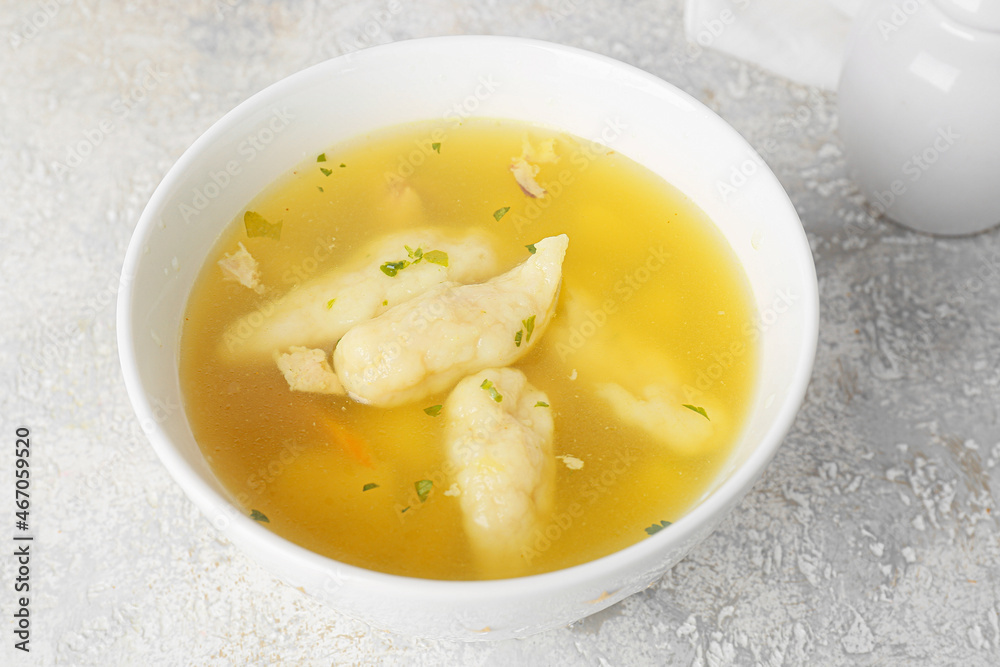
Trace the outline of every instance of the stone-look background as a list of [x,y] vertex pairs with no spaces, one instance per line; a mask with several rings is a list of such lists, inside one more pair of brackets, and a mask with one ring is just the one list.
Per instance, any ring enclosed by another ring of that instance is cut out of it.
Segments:
[[[0,255],[2,263],[0,386],[0,541],[13,544],[13,431],[30,426],[33,440],[32,652],[13,650],[14,558],[0,548],[0,663],[52,665],[169,664],[778,665],[1000,665],[1000,531],[992,511],[1000,478],[1000,231],[956,240],[936,239],[872,219],[845,172],[833,95],[795,85],[684,41],[681,1],[543,0],[508,2],[369,0],[360,2],[192,0],[170,3],[81,0],[0,1]],[[276,580],[216,534],[155,459],[127,402],[117,360],[114,317],[120,265],[138,216],[160,178],[186,147],[224,113],[259,89],[311,64],[372,43],[461,32],[518,35],[578,46],[634,64],[678,85],[714,109],[756,145],[792,197],[813,246],[823,298],[820,344],[811,387],[797,422],[765,476],[721,529],[650,589],[576,625],[519,641],[466,645],[409,639],[380,632],[326,609]]]

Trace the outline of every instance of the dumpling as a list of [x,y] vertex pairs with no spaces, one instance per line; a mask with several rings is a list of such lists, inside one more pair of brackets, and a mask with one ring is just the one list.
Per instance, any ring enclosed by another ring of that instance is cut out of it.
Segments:
[[[693,454],[714,435],[715,427],[710,418],[686,406],[678,387],[670,387],[663,383],[642,386],[641,395],[636,395],[617,383],[602,383],[597,385],[597,393],[608,402],[625,423],[642,429],[676,453]],[[712,417],[719,419],[719,410],[712,408]]]
[[445,401],[443,413],[446,419],[446,456],[455,473],[465,530],[474,554],[486,577],[515,576],[524,564],[522,554],[529,549],[537,528],[545,522],[552,510],[555,480],[555,460],[552,453],[553,419],[546,394],[530,385],[523,373],[515,368],[483,370],[460,381]]
[[[496,273],[496,260],[492,252],[490,239],[484,232],[476,231],[459,236],[431,229],[391,234],[363,250],[354,261],[335,268],[291,290],[277,302],[272,313],[263,318],[256,312],[232,323],[223,337],[223,348],[230,358],[270,357],[275,352],[294,346],[330,348],[353,326],[376,317],[390,308],[447,281],[462,283],[482,281]],[[417,261],[420,254],[438,252]]]
[[485,283],[472,285],[442,284],[390,310],[379,317],[355,326],[341,340],[334,352],[334,368],[349,396],[359,402],[386,407],[409,403],[448,389],[462,378],[485,368],[509,366],[529,351],[541,336],[551,318],[561,282],[562,264],[568,244],[566,234],[544,239],[535,244],[536,251],[523,263]]
[[[691,455],[706,451],[717,432],[723,432],[728,418],[728,410],[708,393],[699,392],[697,397],[686,394],[683,383],[673,364],[664,352],[632,332],[626,331],[611,334],[607,328],[598,325],[599,317],[606,317],[599,302],[590,295],[578,290],[567,292],[561,301],[561,307],[548,335],[550,353],[557,356],[580,383],[593,383],[597,395],[607,402],[624,423],[643,430],[675,454]],[[692,408],[702,408],[704,414]]]

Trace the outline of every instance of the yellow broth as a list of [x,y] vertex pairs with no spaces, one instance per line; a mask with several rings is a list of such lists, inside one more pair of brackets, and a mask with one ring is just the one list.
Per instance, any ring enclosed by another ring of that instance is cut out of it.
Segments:
[[[754,390],[756,355],[753,306],[742,270],[722,236],[694,203],[663,180],[616,152],[571,136],[515,122],[476,119],[462,123],[428,122],[387,129],[326,150],[324,163],[312,156],[246,207],[273,223],[282,222],[280,239],[247,236],[242,215],[229,226],[210,255],[190,295],[182,337],[180,377],[192,430],[215,474],[247,513],[267,516],[266,527],[293,542],[343,562],[394,574],[441,579],[474,579],[546,572],[602,557],[648,537],[647,528],[677,519],[702,498],[731,452]],[[555,318],[535,349],[517,363],[530,382],[547,393],[555,421],[554,453],[584,462],[576,471],[558,460],[556,507],[518,563],[507,572],[479,572],[464,535],[458,498],[443,493],[454,483],[443,454],[443,419],[427,415],[423,408],[445,402],[446,393],[415,405],[386,409],[363,406],[342,397],[292,392],[272,360],[229,363],[218,352],[228,324],[255,310],[267,314],[270,302],[296,285],[333,268],[381,235],[407,227],[484,228],[496,237],[495,250],[504,271],[527,258],[526,245],[563,232],[571,239],[563,268],[563,288]],[[604,381],[619,382],[635,391],[646,382],[666,382],[677,391],[678,403],[710,408],[715,434],[694,450],[672,447],[623,421],[593,388]],[[525,137],[534,143],[553,137],[559,162],[541,165],[537,181],[549,190],[542,199],[527,198],[510,174],[511,158],[520,155]],[[260,264],[264,295],[225,279],[216,261],[236,249],[240,241]],[[565,310],[572,295],[585,295],[585,320],[571,320]],[[433,480],[433,488],[422,502],[414,488],[418,480]],[[349,434],[364,450],[344,446],[334,432]]]

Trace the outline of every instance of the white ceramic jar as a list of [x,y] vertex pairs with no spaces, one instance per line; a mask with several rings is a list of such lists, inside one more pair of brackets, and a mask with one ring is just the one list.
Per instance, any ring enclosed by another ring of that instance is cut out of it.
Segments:
[[1000,223],[1000,3],[993,0],[873,0],[857,21],[847,49],[838,91],[841,134],[852,176],[875,210],[900,223],[921,231],[944,235],[963,235],[982,231]]

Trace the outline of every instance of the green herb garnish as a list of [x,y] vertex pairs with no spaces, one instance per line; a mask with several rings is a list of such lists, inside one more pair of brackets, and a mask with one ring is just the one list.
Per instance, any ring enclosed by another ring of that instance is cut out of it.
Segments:
[[523,329],[516,331],[514,338],[515,346],[520,347],[522,341],[523,333]]
[[481,385],[481,388],[489,393],[490,397],[496,402],[498,403],[502,401],[502,396],[496,389],[491,381],[486,378]]
[[529,343],[533,332],[535,320],[535,314],[526,319],[522,321],[524,328],[525,333],[524,340],[525,344]]
[[432,149],[438,153],[440,154],[441,143],[439,142],[435,142],[431,144]]
[[534,408],[535,407],[550,407],[550,406],[547,402],[539,401],[535,404]]
[[324,175],[328,177],[332,174],[332,170],[322,167],[321,166],[320,170]]
[[407,267],[410,263],[406,260],[401,260],[396,262],[387,262],[380,266],[380,270],[386,275],[390,277],[395,277],[399,271]]
[[317,156],[316,161],[317,162],[325,162],[327,161],[326,154],[322,153]]
[[507,206],[498,209],[494,211],[493,216],[496,221],[500,221],[504,216],[511,208]]
[[269,523],[268,517],[257,509],[251,510],[250,518],[256,521]]
[[376,483],[366,483],[363,487],[362,491],[365,492],[379,487],[380,486]]
[[423,254],[423,258],[430,263],[448,267],[448,256],[446,252],[438,250],[433,250]]
[[347,165],[343,163],[341,163],[340,166],[341,168],[345,168]]
[[427,415],[434,417],[438,416],[442,410],[443,406],[439,404],[439,405],[432,406],[428,407],[423,410]]
[[433,486],[433,481],[425,479],[415,482],[415,489],[419,498],[421,503],[425,502]]
[[404,244],[404,248],[407,252],[409,257],[413,262],[415,264],[419,262],[423,257],[423,250],[419,247],[415,250]]
[[410,509],[410,506],[407,506],[401,510],[401,514],[404,513]]
[[336,298],[332,298],[334,299],[331,299],[327,302],[326,307],[327,309],[331,309],[336,300]]
[[654,524],[644,529],[648,533],[646,534],[652,535],[658,532],[671,525],[671,523],[665,520],[661,520],[658,524]]
[[528,250],[530,254],[535,254],[536,252],[536,248],[534,244],[529,244],[525,246]]
[[707,414],[706,410],[702,407],[692,405],[688,404],[683,404],[683,408],[684,407],[693,411],[701,415],[707,419],[707,420],[711,421]]
[[270,224],[261,214],[251,211],[246,211],[244,217],[244,222],[247,236],[250,238],[257,237],[268,237],[276,240],[280,239],[282,223]]
[[322,186],[317,186],[319,191],[322,193],[323,192],[325,192]]

